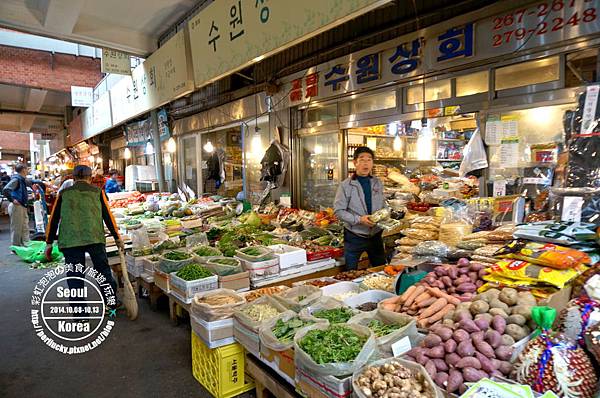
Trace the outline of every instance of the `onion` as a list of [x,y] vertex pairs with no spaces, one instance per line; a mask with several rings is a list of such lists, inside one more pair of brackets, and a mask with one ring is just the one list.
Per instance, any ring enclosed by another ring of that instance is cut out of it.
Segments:
[[458,266],[461,267],[469,266],[470,264],[469,260],[466,258],[460,258],[457,263]]

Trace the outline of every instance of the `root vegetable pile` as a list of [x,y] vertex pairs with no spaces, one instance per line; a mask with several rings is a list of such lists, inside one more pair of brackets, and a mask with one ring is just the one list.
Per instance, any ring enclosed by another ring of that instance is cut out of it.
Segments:
[[367,368],[357,377],[356,382],[363,396],[381,398],[385,397],[390,398],[432,398],[436,396],[433,386],[425,379],[424,375],[419,372],[409,369],[396,360],[391,361],[379,366],[371,366]]
[[510,362],[512,351],[512,347],[504,343],[501,338],[502,330],[497,330],[496,326],[483,320],[475,321],[468,319],[464,319],[452,326],[434,325],[428,335],[419,346],[406,353],[409,358],[423,365],[436,384],[450,393],[467,391],[464,382],[475,382],[485,377],[500,376],[508,376],[513,368]]

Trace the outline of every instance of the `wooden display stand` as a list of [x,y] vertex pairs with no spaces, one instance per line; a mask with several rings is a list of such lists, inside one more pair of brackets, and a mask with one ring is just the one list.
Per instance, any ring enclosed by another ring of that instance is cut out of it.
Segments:
[[169,307],[170,319],[175,326],[179,325],[180,319],[184,317],[183,310],[185,310],[189,315],[190,311],[191,304],[187,304],[182,301],[171,293],[167,294],[169,301]]
[[264,365],[261,361],[250,354],[246,354],[246,373],[254,379],[257,398],[266,398],[270,397],[279,398],[300,398],[301,396],[294,391],[292,387],[284,380]]
[[139,290],[139,297],[142,297],[141,288],[144,288],[148,292],[150,301],[150,306],[153,311],[156,311],[158,298],[164,294],[163,291],[152,282],[148,282],[141,277],[137,278]]

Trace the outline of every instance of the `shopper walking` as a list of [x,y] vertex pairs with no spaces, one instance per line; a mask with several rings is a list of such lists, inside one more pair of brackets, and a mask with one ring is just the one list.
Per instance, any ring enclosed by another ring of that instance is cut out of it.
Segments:
[[117,179],[118,175],[118,171],[112,169],[109,173],[109,178],[106,183],[104,187],[105,192],[108,193],[114,193],[121,192],[121,188],[118,183]]
[[383,208],[385,204],[383,192],[383,183],[376,177],[372,176],[374,153],[369,147],[360,147],[355,150],[353,163],[355,167],[354,174],[342,182],[338,188],[335,199],[334,206],[335,215],[344,223],[344,252],[347,271],[357,269],[359,260],[363,252],[367,252],[372,267],[384,265],[386,261],[382,237],[382,230],[371,221],[368,216]]
[[27,166],[23,164],[18,164],[15,168],[16,173],[7,184],[3,187],[3,194],[10,202],[8,210],[10,221],[11,244],[14,246],[26,246],[29,241],[29,220],[27,208],[28,198],[27,184],[26,177],[29,171]]
[[[116,223],[110,211],[105,194],[101,189],[91,185],[92,171],[88,166],[78,165],[73,171],[74,183],[71,187],[65,188],[59,195],[52,211],[46,237],[46,257],[51,260],[52,245],[58,233],[58,247],[64,255],[66,264],[85,264],[85,254],[88,253],[96,270],[103,275],[110,284],[115,294],[117,286],[112,276],[106,252],[106,242],[103,221],[110,232],[119,248],[123,250],[123,244],[118,232]],[[84,281],[77,279],[68,279],[69,288],[83,288]],[[67,276],[73,276],[84,277],[81,273],[68,271]]]

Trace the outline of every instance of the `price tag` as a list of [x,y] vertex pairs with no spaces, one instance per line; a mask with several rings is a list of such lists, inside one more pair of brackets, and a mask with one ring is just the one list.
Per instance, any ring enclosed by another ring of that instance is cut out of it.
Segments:
[[497,197],[506,196],[506,180],[495,180],[493,183],[493,197]]
[[398,357],[411,350],[412,348],[409,337],[407,336],[394,343],[391,346],[394,357]]
[[582,197],[573,197],[565,196],[563,202],[563,207],[562,212],[561,221],[572,222],[580,222],[583,203],[584,201]]

